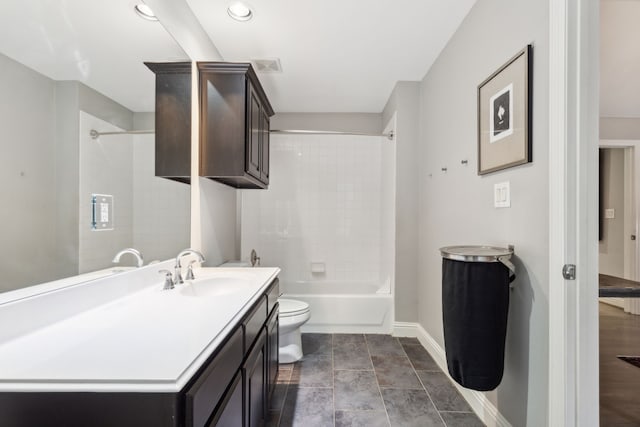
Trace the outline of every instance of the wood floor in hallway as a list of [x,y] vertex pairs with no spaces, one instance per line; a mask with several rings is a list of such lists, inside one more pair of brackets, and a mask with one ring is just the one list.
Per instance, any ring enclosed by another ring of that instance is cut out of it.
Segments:
[[634,366],[617,358],[618,355],[640,356],[640,316],[627,314],[621,309],[600,302],[600,426],[605,427],[615,427],[640,426],[640,368]]

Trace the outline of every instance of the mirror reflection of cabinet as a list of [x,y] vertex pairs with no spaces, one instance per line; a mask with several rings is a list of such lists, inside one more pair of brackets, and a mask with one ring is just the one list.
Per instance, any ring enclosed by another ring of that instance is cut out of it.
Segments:
[[191,62],[177,62],[175,63],[146,63],[144,64],[156,74],[156,99],[155,122],[156,135],[155,140],[155,175],[182,182],[189,183],[191,174]]

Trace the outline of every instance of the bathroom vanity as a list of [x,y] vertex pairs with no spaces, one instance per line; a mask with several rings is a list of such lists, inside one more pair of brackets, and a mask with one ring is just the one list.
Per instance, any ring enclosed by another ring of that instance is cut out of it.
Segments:
[[196,271],[196,279],[167,291],[162,290],[162,278],[156,271],[164,265],[157,264],[116,276],[12,300],[6,296],[0,302],[0,320],[4,327],[0,334],[0,422],[2,426],[257,426],[265,424],[269,397],[274,385],[278,367],[278,268],[203,268]]

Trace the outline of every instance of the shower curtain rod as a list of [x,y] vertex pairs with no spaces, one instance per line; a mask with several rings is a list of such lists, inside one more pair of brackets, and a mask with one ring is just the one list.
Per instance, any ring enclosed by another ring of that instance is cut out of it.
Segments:
[[394,135],[393,131],[386,133],[366,133],[356,132],[334,131],[308,130],[284,130],[274,129],[269,131],[270,133],[279,134],[298,134],[305,135],[342,135],[365,136],[383,136],[390,140],[393,140]]
[[153,134],[156,132],[153,130],[142,130],[124,131],[102,132],[100,132],[94,129],[90,129],[90,135],[93,140],[98,139],[100,136],[105,135],[114,135],[135,134]]
[[[386,133],[365,133],[355,132],[333,131],[307,130],[285,130],[275,129],[270,131],[270,133],[277,134],[289,134],[312,135],[341,135],[364,136],[383,136],[392,141],[394,137],[393,131]],[[94,129],[90,129],[90,135],[93,140],[97,139],[103,135],[113,135],[136,134],[152,134],[156,132],[153,130],[119,131],[107,132],[100,132]]]

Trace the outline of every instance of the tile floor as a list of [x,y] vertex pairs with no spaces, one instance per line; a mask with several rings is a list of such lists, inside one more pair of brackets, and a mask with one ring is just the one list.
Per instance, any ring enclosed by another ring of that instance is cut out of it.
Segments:
[[337,427],[349,426],[376,427],[425,427],[432,426],[465,427],[483,426],[448,378],[439,368],[427,352],[415,338],[396,338],[386,335],[340,334],[302,334],[304,358],[295,364],[281,365],[276,387],[270,406],[270,426]]

